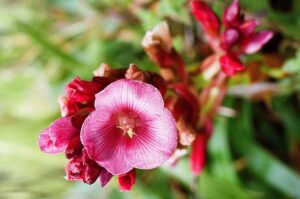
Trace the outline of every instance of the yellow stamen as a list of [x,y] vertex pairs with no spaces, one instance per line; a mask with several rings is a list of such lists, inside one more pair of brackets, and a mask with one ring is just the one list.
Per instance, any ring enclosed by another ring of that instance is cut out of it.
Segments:
[[130,138],[133,138],[133,135],[136,135],[134,131],[130,128],[128,128],[127,132],[126,132]]
[[122,129],[123,131],[123,135],[127,135],[126,134],[131,138],[133,138],[134,134],[135,136],[136,134],[133,130],[129,125],[121,126],[117,125],[116,127]]

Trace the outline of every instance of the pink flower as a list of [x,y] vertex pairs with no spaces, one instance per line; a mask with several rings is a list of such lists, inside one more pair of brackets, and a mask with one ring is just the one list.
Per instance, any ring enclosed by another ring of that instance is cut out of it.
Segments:
[[169,158],[175,149],[177,144],[177,132],[174,119],[172,115],[164,106],[163,98],[158,90],[151,85],[140,81],[122,79],[112,83],[102,91],[96,95],[95,106],[95,111],[91,113],[84,123],[81,132],[81,140],[90,158],[94,160],[100,165],[114,175],[121,175],[135,168],[142,169],[151,169],[159,166]]
[[131,64],[128,70],[119,69],[115,70],[106,64],[102,64],[99,69],[95,71],[94,76],[91,81],[81,80],[78,76],[66,86],[66,95],[59,100],[61,106],[62,118],[56,120],[40,134],[39,141],[40,149],[44,152],[54,154],[64,152],[66,156],[69,160],[65,169],[67,180],[81,180],[87,184],[93,184],[98,178],[101,187],[105,186],[111,179],[113,175],[118,175],[121,191],[129,191],[133,185],[135,180],[135,173],[133,167],[137,168],[148,169],[156,167],[163,163],[171,154],[176,147],[177,132],[172,115],[164,106],[162,95],[166,92],[167,88],[163,79],[157,74],[150,72],[144,72],[137,68],[135,65]]

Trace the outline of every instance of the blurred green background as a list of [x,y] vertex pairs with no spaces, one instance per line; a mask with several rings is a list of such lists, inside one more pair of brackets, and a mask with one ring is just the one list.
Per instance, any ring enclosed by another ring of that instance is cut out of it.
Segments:
[[[259,69],[254,69],[254,75],[263,77],[255,82],[270,82],[278,88],[277,92],[267,94],[255,101],[234,95],[228,95],[224,105],[238,110],[238,117],[228,119],[222,116],[216,117],[214,134],[209,144],[208,164],[200,179],[193,178],[188,167],[188,160],[183,159],[175,169],[164,167],[151,171],[140,173],[132,193],[119,193],[115,179],[102,190],[97,182],[92,187],[80,182],[68,182],[64,180],[64,167],[66,160],[63,155],[49,155],[41,153],[37,144],[38,133],[60,114],[56,98],[64,92],[64,85],[76,75],[87,79],[91,77],[93,71],[103,62],[118,68],[127,67],[131,62],[146,70],[157,71],[157,67],[148,59],[140,44],[145,32],[164,19],[170,23],[176,49],[183,54],[186,63],[193,65],[201,62],[201,50],[194,35],[196,24],[190,14],[186,0],[45,0],[0,0],[0,184],[0,199],[30,199],[63,198],[67,199],[120,198],[207,198],[218,199],[247,198],[300,198],[300,107],[299,93],[300,87],[300,25],[300,0],[240,0],[245,12],[261,21],[263,28],[268,28],[276,32],[275,39],[258,54],[243,59],[246,63],[259,65]],[[250,72],[232,79],[231,87],[242,84],[247,85],[253,81]],[[219,14],[229,1],[211,0],[213,7]]]

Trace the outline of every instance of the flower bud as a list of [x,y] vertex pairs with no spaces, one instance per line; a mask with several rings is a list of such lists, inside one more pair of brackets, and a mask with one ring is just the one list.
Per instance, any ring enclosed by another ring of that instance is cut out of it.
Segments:
[[125,192],[130,191],[132,187],[135,183],[136,172],[134,168],[133,170],[132,170],[125,174],[118,176],[118,181],[120,189],[121,192]]

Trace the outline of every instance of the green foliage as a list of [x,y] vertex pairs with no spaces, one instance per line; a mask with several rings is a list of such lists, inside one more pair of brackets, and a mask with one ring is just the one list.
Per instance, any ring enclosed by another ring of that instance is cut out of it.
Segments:
[[228,134],[227,129],[227,123],[223,118],[219,118],[215,124],[213,135],[209,143],[209,157],[213,160],[211,164],[210,165],[211,172],[217,177],[227,182],[234,183],[232,184],[239,185],[238,177],[234,167],[229,146]]
[[219,198],[225,199],[238,198],[242,199],[259,198],[257,195],[259,194],[257,194],[251,193],[244,190],[242,188],[235,184],[231,182],[208,174],[208,173],[204,172],[201,176],[200,178],[199,187],[200,196],[210,199]]
[[283,71],[293,74],[295,74],[299,73],[300,69],[300,50],[298,50],[294,58],[287,60],[283,66]]
[[254,117],[252,109],[252,105],[247,102],[243,102],[243,107],[240,118],[231,121],[231,134],[233,143],[233,147],[236,147],[236,151],[246,159],[247,167],[249,171],[253,173],[260,179],[275,189],[291,197],[296,198],[300,197],[299,189],[296,187],[300,187],[300,176],[285,165],[276,158],[255,143],[253,135],[254,131],[253,127],[249,125],[253,124],[253,117]]

